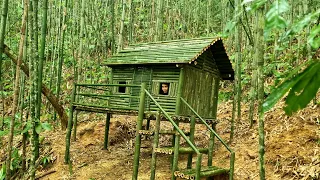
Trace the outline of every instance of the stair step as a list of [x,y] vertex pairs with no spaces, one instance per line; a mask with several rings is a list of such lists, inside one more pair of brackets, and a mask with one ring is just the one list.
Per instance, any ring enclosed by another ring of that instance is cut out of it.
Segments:
[[[228,174],[230,170],[214,166],[208,166],[206,167],[202,167],[200,173],[200,177],[210,177],[219,175],[224,174]],[[196,173],[196,169],[183,169],[185,170],[175,171],[174,174],[175,176],[184,179],[195,179]]]
[[[139,134],[142,135],[154,135],[154,131],[152,130],[139,130]],[[176,134],[176,131],[174,130],[161,130],[160,129],[159,134],[163,134],[172,135]],[[189,136],[190,133],[189,132],[185,132],[183,133],[187,136]]]
[[[158,153],[169,154],[173,154],[174,152],[174,147],[163,147],[159,148],[155,148],[155,152]],[[193,154],[194,152],[194,150],[190,147],[180,147],[179,149],[179,153],[182,154]],[[207,149],[209,148],[199,148],[200,153],[207,154],[209,150]]]

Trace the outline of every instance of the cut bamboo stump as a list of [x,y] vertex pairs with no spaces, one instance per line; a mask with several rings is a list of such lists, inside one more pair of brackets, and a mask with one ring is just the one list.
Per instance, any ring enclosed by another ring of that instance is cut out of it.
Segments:
[[[203,167],[200,172],[200,177],[209,177],[216,176],[220,175],[225,174],[227,175],[229,172],[229,170],[213,166],[209,166],[207,167]],[[177,177],[184,179],[188,179],[192,180],[195,179],[196,173],[196,169],[184,169],[186,170],[175,171],[174,175]]]

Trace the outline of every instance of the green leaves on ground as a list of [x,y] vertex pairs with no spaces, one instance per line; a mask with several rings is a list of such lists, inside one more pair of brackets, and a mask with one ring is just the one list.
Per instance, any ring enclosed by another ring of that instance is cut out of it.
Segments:
[[273,91],[268,97],[265,101],[263,105],[263,111],[265,112],[269,110],[289,91],[286,101],[286,106],[284,109],[287,115],[291,115],[292,113],[297,111],[307,106],[307,105],[315,96],[320,86],[320,62],[317,61],[310,64],[304,71],[290,79],[288,79],[285,81],[275,89]]
[[41,122],[37,124],[36,128],[36,132],[39,134],[44,131],[47,130],[48,131],[52,130],[52,128],[50,124],[46,122],[42,123]]

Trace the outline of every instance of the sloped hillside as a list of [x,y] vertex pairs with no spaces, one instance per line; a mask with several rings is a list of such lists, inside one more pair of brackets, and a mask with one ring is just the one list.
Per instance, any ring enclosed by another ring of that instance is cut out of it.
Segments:
[[[134,148],[135,117],[123,116],[113,116],[110,131],[111,135],[110,146],[109,150],[102,150],[103,146],[104,128],[104,117],[93,114],[80,114],[81,121],[78,132],[77,141],[72,144],[71,151],[71,155],[73,163],[72,168],[72,175],[69,174],[71,167],[63,164],[63,160],[65,144],[65,133],[60,131],[53,132],[49,132],[43,146],[50,146],[52,149],[51,159],[53,164],[42,170],[39,175],[45,175],[42,179],[77,179],[81,180],[94,179],[131,179]],[[320,179],[320,107],[316,105],[310,105],[305,109],[295,114],[291,117],[286,116],[282,110],[284,103],[279,103],[273,110],[267,113],[265,118],[266,150],[266,171],[267,179],[273,180],[282,179]],[[246,179],[259,179],[258,148],[258,141],[257,124],[251,129],[249,129],[248,116],[248,105],[242,104],[242,120],[236,123],[235,136],[231,146],[236,153],[235,175],[235,179],[241,180]],[[217,131],[224,139],[228,141],[230,132],[230,123],[232,107],[232,102],[219,103],[219,110],[218,115],[220,122],[217,126]],[[150,149],[146,148],[142,150],[139,175],[139,179],[149,179],[150,169],[151,153]],[[170,179],[169,158],[165,156],[160,155],[157,161],[157,179]],[[215,164],[226,167],[229,167],[229,155],[219,142],[217,143],[214,155]],[[198,146],[205,145],[209,136],[202,126],[197,126],[196,141]],[[169,137],[164,137],[160,139],[162,144],[167,144],[171,141]],[[142,147],[151,147],[150,140],[144,140]],[[180,166],[184,167],[187,161],[186,157],[182,156]],[[170,125],[165,123],[164,126],[170,129]],[[183,128],[188,129],[188,125],[183,125]]]

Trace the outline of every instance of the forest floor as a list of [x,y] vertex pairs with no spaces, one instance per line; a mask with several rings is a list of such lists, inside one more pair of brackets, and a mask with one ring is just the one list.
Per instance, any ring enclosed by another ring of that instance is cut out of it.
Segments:
[[[135,122],[137,117],[125,116],[113,116],[111,120],[108,150],[103,150],[105,115],[101,114],[87,113],[80,113],[78,118],[79,122],[77,133],[77,141],[71,143],[71,154],[72,168],[64,164],[65,142],[65,132],[58,129],[42,133],[45,138],[41,145],[41,158],[45,157],[49,162],[46,167],[40,166],[36,175],[42,180],[58,180],[66,179],[89,180],[127,180],[131,179],[134,150]],[[320,179],[320,106],[309,104],[308,107],[290,117],[286,116],[282,108],[285,102],[280,102],[270,111],[265,116],[265,164],[267,180],[290,179]],[[259,179],[258,132],[258,123],[256,122],[251,130],[249,127],[248,116],[249,109],[248,104],[242,104],[242,109],[241,120],[235,122],[235,133],[233,142],[230,145],[236,154],[235,169],[235,180],[242,180],[246,179],[251,180]],[[218,112],[218,118],[220,122],[217,125],[217,133],[227,142],[229,141],[230,131],[230,123],[232,111],[232,101],[219,103]],[[139,180],[148,180],[150,176],[151,148],[152,138],[142,140],[142,147],[139,172]],[[166,155],[158,155],[157,164],[156,179],[161,180],[165,180],[170,179],[170,158]],[[230,155],[220,142],[216,141],[214,156],[214,165],[222,167],[229,168]],[[195,140],[197,147],[206,146],[210,135],[203,125],[196,125],[196,131]],[[171,137],[163,135],[160,139],[160,146],[171,144]],[[179,167],[186,168],[187,157],[182,155],[179,160]],[[161,122],[162,129],[170,129],[173,127],[167,122]],[[0,148],[0,159],[5,160],[5,148]],[[182,129],[188,131],[189,127],[188,124],[181,124]],[[206,162],[206,156],[203,157],[203,166]],[[154,122],[150,122],[152,128]],[[17,139],[15,144],[20,143]],[[184,141],[180,142],[185,145]]]
[[[49,146],[52,164],[40,171],[37,175],[51,173],[39,179],[58,180],[58,179],[101,180],[131,180],[134,149],[135,117],[125,116],[115,116],[111,118],[110,133],[110,145],[108,150],[103,150],[104,126],[104,115],[79,113],[79,124],[77,134],[77,141],[71,143],[72,174],[70,174],[70,167],[64,164],[65,138],[65,132],[61,131],[50,131],[45,134],[46,138],[41,146]],[[281,108],[284,106],[283,102],[276,104],[276,107],[265,115],[265,142],[266,148],[265,159],[266,176],[268,180],[287,179],[320,179],[320,107],[311,103],[308,107],[290,117],[286,116]],[[257,121],[252,129],[249,128],[248,117],[248,108],[247,104],[242,104],[242,117],[241,121],[236,121],[234,141],[231,144],[231,148],[236,152],[235,171],[235,179],[239,180],[250,179],[259,179],[258,136],[257,127],[258,129]],[[217,132],[228,142],[230,133],[230,125],[232,106],[232,102],[223,102],[219,104]],[[143,148],[141,152],[139,175],[140,180],[149,179],[150,172],[151,152],[150,148]],[[163,155],[159,155],[157,159],[157,166],[156,179],[163,180],[170,179],[170,157]],[[216,165],[228,168],[230,156],[222,144],[216,141],[214,156],[214,165]],[[197,146],[207,145],[209,134],[202,125],[197,125],[195,139]],[[170,137],[164,136],[160,138],[160,145],[171,143]],[[186,167],[187,156],[181,156],[179,167]],[[142,147],[151,147],[152,138],[148,140],[142,140]],[[172,128],[166,121],[161,125],[166,129]],[[183,129],[188,129],[188,125],[182,125]]]

